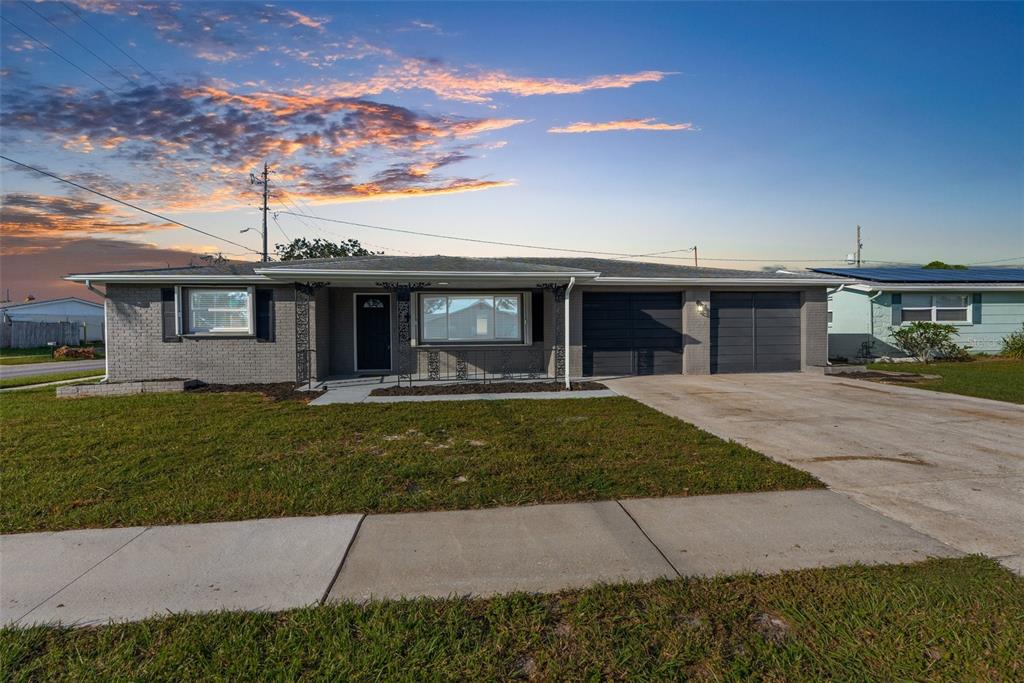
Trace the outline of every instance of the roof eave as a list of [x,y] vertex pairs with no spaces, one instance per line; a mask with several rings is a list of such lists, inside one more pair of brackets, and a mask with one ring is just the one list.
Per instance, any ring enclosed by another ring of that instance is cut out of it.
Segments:
[[600,276],[593,282],[597,284],[683,284],[704,285],[708,284],[719,285],[803,285],[834,286],[853,283],[853,280],[838,278],[746,278],[710,277],[670,278],[644,277],[610,277]]
[[201,283],[224,282],[230,283],[255,282],[267,282],[272,280],[260,275],[231,275],[197,274],[193,275],[183,274],[139,274],[117,273],[98,273],[96,274],[76,274],[65,276],[64,280],[82,283],[90,282],[103,283],[130,283],[134,282],[145,283],[175,283],[188,282]]

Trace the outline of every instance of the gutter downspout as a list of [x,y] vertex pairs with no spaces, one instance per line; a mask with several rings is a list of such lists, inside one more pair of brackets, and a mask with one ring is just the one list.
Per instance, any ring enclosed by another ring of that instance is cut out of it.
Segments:
[[570,295],[575,283],[575,277],[571,276],[566,289],[564,300],[564,342],[565,364],[564,374],[565,387],[568,391],[571,387],[570,375]]
[[109,355],[107,352],[107,346],[108,318],[107,314],[108,310],[108,300],[106,292],[100,290],[95,287],[90,280],[86,280],[85,284],[88,290],[104,298],[103,299],[104,314],[103,329],[104,353],[104,367],[105,373],[102,381],[106,382],[109,377]]

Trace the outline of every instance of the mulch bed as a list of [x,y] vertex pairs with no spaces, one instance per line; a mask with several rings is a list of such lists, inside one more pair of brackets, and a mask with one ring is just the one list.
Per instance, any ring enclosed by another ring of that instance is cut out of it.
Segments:
[[[500,393],[525,393],[566,391],[564,383],[558,382],[496,382],[494,383],[465,383],[445,385],[426,385],[379,388],[370,392],[370,396],[414,396],[447,395],[485,394]],[[571,391],[601,390],[608,389],[603,383],[589,381],[571,383]]]
[[322,395],[325,391],[301,391],[296,389],[295,383],[284,382],[280,383],[221,384],[203,384],[188,390],[192,392],[205,393],[229,393],[248,392],[259,393],[275,402],[289,400],[308,402]]

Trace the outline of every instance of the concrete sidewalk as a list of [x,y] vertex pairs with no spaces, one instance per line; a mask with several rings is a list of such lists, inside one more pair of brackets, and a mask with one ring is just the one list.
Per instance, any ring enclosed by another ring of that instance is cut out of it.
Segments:
[[960,554],[955,550],[830,491],[816,490],[545,505],[443,512],[291,518],[147,528],[143,527],[0,536],[0,623],[25,626],[45,622],[85,625],[181,612],[200,612],[224,609],[279,610],[335,600],[454,595],[484,596],[513,591],[554,591],[605,582],[646,581],[661,577],[761,572],[856,563],[900,563]]

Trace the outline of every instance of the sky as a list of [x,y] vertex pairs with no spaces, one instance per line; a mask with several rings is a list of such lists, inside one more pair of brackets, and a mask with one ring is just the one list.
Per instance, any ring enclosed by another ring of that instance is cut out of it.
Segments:
[[863,226],[865,261],[1024,264],[1024,3],[789,4],[635,3],[232,3],[70,1],[0,3],[0,143],[6,156],[212,234],[195,232],[1,161],[3,206],[0,239],[0,288],[13,299],[90,294],[59,277],[69,273],[185,264],[216,251],[236,260],[258,258],[260,222],[259,191],[248,174],[271,165],[271,246],[297,237],[358,240],[373,249],[395,254],[558,256],[561,252],[424,237],[329,222],[322,218],[522,245],[646,256],[646,260],[691,264],[696,245],[699,265],[750,269],[836,265],[854,250],[856,224]]

